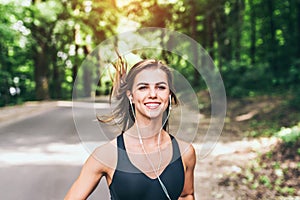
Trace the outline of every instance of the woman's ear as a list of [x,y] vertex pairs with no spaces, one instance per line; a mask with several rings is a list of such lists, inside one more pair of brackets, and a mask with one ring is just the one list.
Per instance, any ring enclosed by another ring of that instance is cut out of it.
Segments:
[[126,94],[130,102],[131,104],[132,102],[132,95],[130,91],[128,89],[126,93]]

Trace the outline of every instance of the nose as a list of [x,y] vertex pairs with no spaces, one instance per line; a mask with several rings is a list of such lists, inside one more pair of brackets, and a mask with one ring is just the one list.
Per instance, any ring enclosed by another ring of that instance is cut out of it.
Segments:
[[151,98],[155,98],[157,96],[157,92],[155,87],[150,87],[149,94],[149,95]]

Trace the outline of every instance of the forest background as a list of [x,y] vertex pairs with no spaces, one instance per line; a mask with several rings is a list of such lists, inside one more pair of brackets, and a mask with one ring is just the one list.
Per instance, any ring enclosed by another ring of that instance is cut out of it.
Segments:
[[[300,2],[296,0],[275,1],[271,0],[264,1],[258,0],[221,0],[217,1],[195,0],[184,1],[180,0],[167,1],[163,0],[135,1],[95,1],[83,0],[65,1],[43,0],[21,1],[1,0],[0,33],[0,46],[1,106],[32,100],[57,99],[70,99],[73,83],[77,74],[78,68],[85,57],[99,44],[106,39],[123,31],[136,29],[140,27],[159,27],[177,31],[187,35],[196,40],[209,54],[222,74],[228,97],[235,97],[252,96],[264,94],[278,94],[291,97],[291,102],[295,107],[300,106],[300,88],[298,87],[300,79],[300,47],[299,43],[300,35]],[[199,78],[188,63],[177,61],[177,69],[187,77],[195,88],[202,89],[199,85]],[[92,88],[85,88],[88,96]]]
[[[279,102],[276,107],[277,111],[273,113],[269,112],[262,115],[253,114],[251,120],[247,122],[249,129],[245,130],[246,137],[271,136],[276,135],[284,141],[284,147],[294,150],[290,158],[296,165],[295,177],[299,180],[300,158],[300,150],[299,146],[300,130],[299,126],[300,118],[299,112],[300,106],[300,0],[146,0],[97,0],[27,0],[21,1],[15,0],[0,0],[0,106],[9,106],[35,100],[67,100],[72,98],[72,88],[80,66],[88,54],[99,44],[106,39],[124,31],[137,29],[143,27],[159,27],[177,31],[189,36],[202,45],[211,57],[222,76],[227,94],[228,102],[237,101],[245,104],[263,99]],[[180,57],[173,59],[162,53],[159,58],[166,60],[189,80],[193,87],[200,94],[207,89],[200,76],[186,60]],[[273,179],[265,175],[255,175],[254,178],[244,177],[246,184],[251,183],[249,187],[255,190],[261,185],[270,190],[274,190],[283,195],[296,195],[299,182],[293,185],[285,186],[275,178],[274,183],[270,183]],[[86,97],[93,95],[107,95],[107,87],[110,83],[105,80],[100,80],[94,94],[90,78],[85,78],[82,87],[82,91]],[[83,72],[83,78],[99,72],[87,70]],[[210,108],[204,103],[198,107],[203,110]],[[277,165],[272,165],[269,170],[275,170]],[[285,190],[276,188],[276,184]]]

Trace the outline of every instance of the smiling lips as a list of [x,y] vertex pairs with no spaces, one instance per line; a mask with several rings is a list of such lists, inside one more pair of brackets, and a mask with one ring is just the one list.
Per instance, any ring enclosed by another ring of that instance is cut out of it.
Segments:
[[147,102],[149,103],[145,103],[145,106],[149,109],[155,109],[159,107],[161,103],[157,102]]

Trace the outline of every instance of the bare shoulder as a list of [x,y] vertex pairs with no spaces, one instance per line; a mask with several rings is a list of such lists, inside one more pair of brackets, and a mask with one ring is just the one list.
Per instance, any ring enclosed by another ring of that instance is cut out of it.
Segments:
[[104,165],[109,167],[113,167],[116,165],[117,159],[117,150],[116,139],[113,139],[113,140],[102,145],[96,148],[93,152],[91,156],[96,160]]
[[182,158],[186,166],[189,166],[194,167],[194,166],[196,162],[196,153],[194,148],[192,144],[177,138],[176,139],[176,140],[178,143]]
[[115,140],[107,143],[96,148],[86,161],[83,166],[79,176],[76,180],[67,194],[65,199],[86,199],[92,192],[103,176],[105,176],[110,180],[111,175],[113,171],[112,169],[115,164],[115,160],[117,156],[116,151],[115,144],[114,146]]

